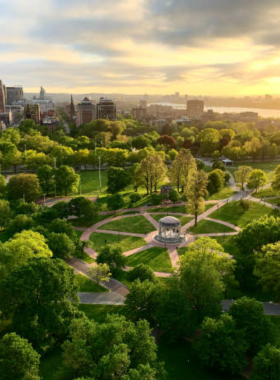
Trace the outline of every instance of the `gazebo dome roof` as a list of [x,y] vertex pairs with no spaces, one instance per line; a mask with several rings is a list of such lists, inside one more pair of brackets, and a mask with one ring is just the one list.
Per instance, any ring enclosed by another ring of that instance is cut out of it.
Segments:
[[170,216],[166,216],[159,220],[159,223],[161,226],[176,227],[180,226],[181,223],[180,222],[177,218]]

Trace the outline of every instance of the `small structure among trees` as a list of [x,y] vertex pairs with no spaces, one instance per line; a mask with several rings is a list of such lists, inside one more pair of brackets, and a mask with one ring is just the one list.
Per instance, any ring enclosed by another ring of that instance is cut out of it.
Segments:
[[155,238],[157,241],[168,244],[172,244],[181,243],[185,241],[185,235],[181,235],[180,233],[181,223],[177,218],[171,216],[167,216],[159,220],[159,233]]

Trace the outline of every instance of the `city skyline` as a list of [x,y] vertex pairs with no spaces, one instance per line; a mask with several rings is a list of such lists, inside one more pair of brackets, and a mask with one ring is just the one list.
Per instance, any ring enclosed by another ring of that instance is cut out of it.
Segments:
[[47,87],[49,92],[77,94],[95,92],[133,94],[164,94],[178,91],[182,94],[237,96],[263,94],[279,94],[280,74],[280,46],[279,1],[269,0],[265,3],[258,0],[248,0],[245,7],[241,0],[233,2],[229,0],[172,0],[167,1],[153,0],[117,1],[83,0],[78,2],[61,0],[48,0],[43,5],[33,0],[0,0],[0,23],[2,31],[0,38],[0,66],[1,78],[8,85],[22,84],[26,92],[37,92],[40,85]]

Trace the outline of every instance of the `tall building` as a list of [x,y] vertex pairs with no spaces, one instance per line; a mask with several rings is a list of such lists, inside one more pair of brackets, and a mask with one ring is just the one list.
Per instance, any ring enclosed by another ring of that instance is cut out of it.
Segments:
[[82,102],[78,104],[77,109],[77,114],[76,125],[78,126],[82,124],[90,122],[96,119],[95,104],[88,98],[86,96]]
[[40,119],[42,118],[49,117],[53,117],[56,115],[55,106],[55,105],[51,98],[46,96],[46,92],[44,88],[42,86],[40,89],[39,98],[33,97],[35,98],[30,101],[30,105],[34,105],[35,106],[39,105],[39,107],[41,115]]
[[5,92],[2,80],[0,80],[0,113],[4,113],[5,111]]
[[97,105],[97,118],[100,119],[108,119],[112,121],[117,120],[117,115],[116,104],[110,99],[104,98],[102,97]]
[[145,107],[139,106],[137,107],[132,109],[132,117],[137,120],[141,120],[146,118],[147,114],[147,108]]
[[23,90],[22,86],[14,86],[12,87],[6,87],[6,104],[8,105],[12,105],[17,102],[23,99]]
[[25,118],[33,120],[36,124],[40,124],[41,120],[41,114],[40,105],[38,104],[27,104],[26,110],[25,113]]
[[191,119],[199,119],[203,116],[204,110],[204,101],[200,100],[188,100],[187,103],[187,116]]

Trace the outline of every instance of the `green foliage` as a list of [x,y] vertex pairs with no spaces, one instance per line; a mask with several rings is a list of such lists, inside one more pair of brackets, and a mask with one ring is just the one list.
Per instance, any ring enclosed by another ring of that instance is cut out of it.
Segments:
[[9,201],[0,199],[0,227],[5,227],[8,223],[12,215]]
[[253,361],[253,370],[250,377],[251,380],[278,380],[280,372],[280,349],[272,346],[268,344],[264,347],[262,349],[255,357]]
[[151,198],[151,203],[153,206],[157,206],[161,204],[163,199],[163,196],[160,194],[152,194],[150,200]]
[[139,264],[128,272],[127,276],[128,280],[132,282],[138,279],[142,282],[146,280],[148,280],[152,282],[156,282],[156,278],[153,271],[148,265],[140,264]]
[[248,189],[255,189],[255,191],[258,191],[258,189],[266,184],[268,180],[266,174],[266,173],[259,169],[255,169],[251,171],[248,178],[248,182],[247,185]]
[[248,166],[240,166],[236,172],[235,173],[235,179],[238,184],[240,184],[242,190],[244,190],[244,186],[247,182],[251,172],[252,172],[252,167]]
[[13,331],[32,342],[35,348],[41,352],[45,352],[57,342],[61,342],[67,336],[69,324],[72,318],[81,316],[81,313],[71,305],[70,301],[77,303],[77,288],[74,281],[75,278],[73,269],[60,259],[32,258],[25,264],[14,269],[0,284],[0,308],[5,319],[11,319]]
[[67,259],[69,259],[73,257],[76,249],[75,245],[71,239],[64,233],[50,233],[52,234],[48,234],[48,238],[47,241],[50,248],[53,253],[54,258]]
[[80,175],[76,174],[74,169],[68,166],[61,166],[56,170],[55,175],[55,180],[57,188],[57,192],[64,193],[64,195],[68,195],[68,193],[75,193],[78,191],[78,187],[80,180]]
[[130,194],[130,201],[131,205],[133,205],[138,202],[139,202],[141,198],[140,193],[139,195],[136,191],[135,193]]
[[117,193],[111,196],[107,197],[107,205],[109,209],[109,210],[113,210],[115,211],[119,209],[122,209],[125,205],[125,203],[122,195]]
[[275,296],[278,301],[280,294],[280,274],[279,270],[280,262],[280,242],[278,242],[273,244],[269,244],[262,247],[260,251],[255,253],[256,260],[255,261],[254,275],[258,277],[260,285],[261,285],[264,291],[271,291]]
[[245,199],[241,199],[239,202],[240,207],[242,208],[244,212],[249,210],[250,206],[251,208],[251,203],[250,201]]
[[3,380],[22,380],[40,380],[39,371],[40,355],[33,349],[31,344],[27,340],[22,338],[15,333],[11,333],[5,335],[0,341],[0,378]]
[[244,297],[235,301],[232,305],[229,310],[229,314],[234,318],[237,328],[245,333],[245,338],[248,344],[248,347],[253,354],[256,354],[261,348],[263,346],[268,343],[272,343],[274,339],[274,335],[273,326],[271,322],[264,314],[264,308],[262,303],[250,298]]
[[129,185],[130,181],[130,177],[129,172],[121,168],[114,167],[110,167],[107,173],[108,178],[107,180],[108,192],[112,194],[118,193],[119,192],[124,189]]
[[198,171],[194,168],[189,174],[188,181],[186,189],[186,195],[188,203],[187,204],[187,212],[195,215],[195,225],[197,225],[197,216],[205,210],[205,205],[204,198],[208,196],[207,186],[208,184],[208,178],[207,174],[203,171]]
[[107,264],[109,267],[111,272],[113,273],[119,269],[121,269],[126,266],[125,265],[126,263],[126,259],[123,255],[121,250],[120,247],[115,246],[117,247],[106,245],[101,251],[98,256],[96,261],[101,264]]
[[199,360],[204,367],[225,372],[237,373],[246,365],[245,356],[248,346],[243,332],[237,329],[234,319],[230,315],[224,314],[217,320],[209,318],[205,318],[201,326],[201,335],[198,339],[195,345]]
[[143,379],[160,380],[165,378],[165,373],[162,364],[158,363],[156,352],[156,345],[153,338],[150,334],[150,330],[147,321],[140,321],[135,324],[126,320],[123,316],[113,315],[107,317],[105,323],[99,324],[85,318],[73,321],[70,328],[70,338],[63,345],[65,363],[70,369],[74,370],[77,376],[91,377],[97,379],[139,379]]
[[174,203],[178,201],[179,201],[180,198],[177,190],[173,189],[175,190],[171,190],[169,193],[169,200],[173,202]]
[[37,176],[33,174],[20,174],[10,178],[8,185],[7,183],[8,198],[11,200],[17,200],[21,198],[25,199],[27,202],[31,202],[37,200],[41,194],[41,190],[39,181]]
[[40,166],[37,171],[37,176],[39,180],[41,188],[46,195],[48,195],[53,188],[54,184],[54,172],[52,167],[48,165],[42,165],[44,166]]
[[34,224],[33,218],[26,215],[18,214],[15,218],[10,221],[7,227],[7,232],[9,236],[13,236],[16,233],[18,233],[24,230],[28,230],[32,228]]
[[213,194],[217,192],[222,189],[225,184],[225,172],[219,169],[214,169],[216,170],[211,171],[208,176],[208,184],[207,188],[210,194]]

